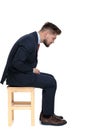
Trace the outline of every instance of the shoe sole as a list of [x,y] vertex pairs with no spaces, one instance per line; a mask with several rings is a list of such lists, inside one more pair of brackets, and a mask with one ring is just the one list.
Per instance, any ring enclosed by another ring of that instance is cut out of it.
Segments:
[[53,124],[45,123],[41,122],[42,125],[48,125],[57,126],[61,126],[67,124],[67,122],[66,122],[63,124]]

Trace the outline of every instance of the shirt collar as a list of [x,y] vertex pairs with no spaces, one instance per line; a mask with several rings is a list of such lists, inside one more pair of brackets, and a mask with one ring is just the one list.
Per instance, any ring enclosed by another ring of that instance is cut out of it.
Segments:
[[38,40],[38,44],[40,44],[40,36],[38,32],[37,31]]

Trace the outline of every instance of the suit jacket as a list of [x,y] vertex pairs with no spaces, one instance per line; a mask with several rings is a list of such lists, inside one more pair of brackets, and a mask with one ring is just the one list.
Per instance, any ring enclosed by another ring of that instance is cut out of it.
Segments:
[[37,58],[38,42],[38,37],[36,32],[34,32],[29,34],[28,34],[24,36],[17,40],[17,42],[16,42],[11,50],[9,55],[8,58],[6,66],[4,70],[4,72],[2,76],[1,82],[3,85],[3,83],[6,79],[6,83],[9,85],[18,86],[27,86],[32,85],[32,83],[36,80],[36,76],[33,72],[33,68],[35,68],[37,64]]

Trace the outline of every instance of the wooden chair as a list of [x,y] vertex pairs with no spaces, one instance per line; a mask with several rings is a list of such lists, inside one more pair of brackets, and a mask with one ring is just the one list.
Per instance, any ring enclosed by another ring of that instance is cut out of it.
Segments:
[[[14,119],[14,110],[31,110],[31,125],[34,126],[35,124],[34,109],[34,103],[35,105],[34,96],[34,88],[32,87],[15,87],[9,86],[7,87],[8,93],[8,125],[11,126]],[[29,92],[31,96],[31,101],[14,101],[14,93],[16,92]]]

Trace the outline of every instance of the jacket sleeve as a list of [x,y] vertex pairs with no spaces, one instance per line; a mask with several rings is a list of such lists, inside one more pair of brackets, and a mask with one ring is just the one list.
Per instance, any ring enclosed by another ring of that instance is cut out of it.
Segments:
[[27,56],[29,55],[29,51],[27,51],[27,49],[21,46],[22,47],[19,47],[12,61],[12,66],[17,70],[21,72],[26,72],[33,71],[33,69],[31,65],[27,62]]

